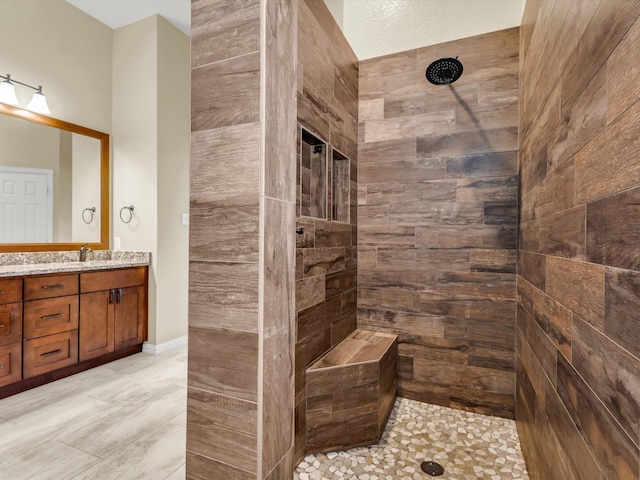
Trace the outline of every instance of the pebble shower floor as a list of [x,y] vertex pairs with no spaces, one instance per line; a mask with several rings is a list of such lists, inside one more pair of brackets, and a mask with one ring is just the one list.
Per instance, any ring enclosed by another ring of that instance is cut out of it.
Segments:
[[[294,480],[350,479],[365,480],[422,480],[432,478],[451,480],[529,480],[522,454],[514,421],[467,412],[419,402],[398,397],[395,404],[385,431],[379,444],[369,447],[361,447],[335,453],[307,455],[297,468]],[[444,476],[434,477],[422,472],[420,464],[426,460],[432,460],[441,464],[445,470]]]

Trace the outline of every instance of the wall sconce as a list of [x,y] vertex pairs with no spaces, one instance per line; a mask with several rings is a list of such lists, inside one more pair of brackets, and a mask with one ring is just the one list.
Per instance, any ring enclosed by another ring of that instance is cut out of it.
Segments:
[[5,76],[0,75],[0,79],[4,79],[0,84],[0,102],[16,106],[20,105],[16,96],[14,83],[27,87],[36,91],[33,96],[26,109],[36,113],[45,114],[49,114],[51,113],[48,107],[45,96],[42,92],[42,86],[35,87],[12,79],[9,74]]

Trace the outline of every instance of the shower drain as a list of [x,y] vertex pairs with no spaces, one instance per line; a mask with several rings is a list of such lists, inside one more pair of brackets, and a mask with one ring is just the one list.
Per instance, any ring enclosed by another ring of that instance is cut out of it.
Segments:
[[421,467],[422,471],[432,476],[440,476],[444,474],[444,468],[439,464],[435,462],[431,461],[426,461],[421,463]]

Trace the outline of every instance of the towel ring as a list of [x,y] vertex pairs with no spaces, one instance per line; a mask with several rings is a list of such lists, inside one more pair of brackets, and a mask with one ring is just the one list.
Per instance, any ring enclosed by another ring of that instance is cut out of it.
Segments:
[[[131,222],[133,216],[134,206],[132,205],[128,205],[130,206],[126,206],[122,207],[119,213],[120,218],[123,223],[127,224]],[[127,213],[123,218],[123,213],[124,209],[129,211],[127,219]]]
[[[92,207],[88,208],[85,208],[82,212],[82,219],[85,224],[90,224],[93,222],[95,211],[96,213],[96,207]],[[89,218],[89,220],[86,219]]]

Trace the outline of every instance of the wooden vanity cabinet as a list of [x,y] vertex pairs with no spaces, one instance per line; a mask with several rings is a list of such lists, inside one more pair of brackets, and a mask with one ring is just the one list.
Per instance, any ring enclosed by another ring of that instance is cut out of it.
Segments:
[[2,279],[0,282],[0,387],[21,380],[22,376],[22,279]]
[[14,394],[141,351],[147,335],[147,288],[148,266],[6,278],[0,278],[0,399]]
[[141,344],[146,340],[147,330],[146,267],[110,271],[83,273],[80,278],[80,362],[132,346]]

